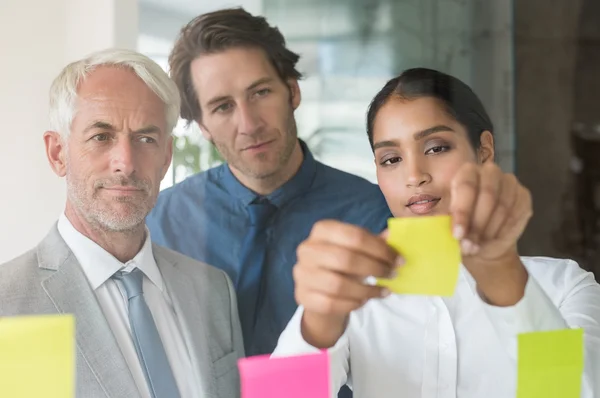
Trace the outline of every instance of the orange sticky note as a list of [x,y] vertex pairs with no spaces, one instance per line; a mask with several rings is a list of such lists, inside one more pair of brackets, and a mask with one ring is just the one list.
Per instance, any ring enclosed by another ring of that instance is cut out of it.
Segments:
[[75,389],[75,322],[73,317],[69,315],[46,315],[42,316],[27,316],[0,318],[0,397],[23,398],[39,397],[50,398],[73,398]]
[[461,252],[459,242],[452,235],[451,220],[450,216],[429,216],[421,217],[392,218],[388,220],[389,236],[387,242],[401,254],[407,262],[398,269],[398,276],[394,279],[378,279],[377,284],[388,288],[395,293],[405,294],[441,296],[453,296],[456,287],[461,263]]

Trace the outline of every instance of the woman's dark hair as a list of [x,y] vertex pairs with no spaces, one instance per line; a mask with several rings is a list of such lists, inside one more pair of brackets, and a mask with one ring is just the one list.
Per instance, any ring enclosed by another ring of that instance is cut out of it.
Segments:
[[194,89],[192,81],[190,67],[192,62],[201,55],[218,53],[233,48],[257,48],[262,49],[284,83],[288,79],[300,79],[303,75],[295,68],[300,56],[287,48],[284,37],[277,28],[272,26],[261,16],[254,16],[241,8],[219,10],[201,15],[195,18],[182,28],[169,57],[170,75],[178,87],[182,100],[181,117],[189,123],[201,119],[201,111],[198,102],[198,96]]
[[387,82],[370,103],[367,115],[367,134],[372,148],[373,146],[373,129],[375,117],[381,108],[393,97],[401,99],[410,100],[425,97],[431,97],[440,100],[445,106],[448,113],[466,128],[469,140],[476,150],[480,145],[480,136],[485,130],[493,134],[493,125],[481,101],[468,85],[454,77],[435,70],[424,68],[413,68],[405,71],[397,77]]

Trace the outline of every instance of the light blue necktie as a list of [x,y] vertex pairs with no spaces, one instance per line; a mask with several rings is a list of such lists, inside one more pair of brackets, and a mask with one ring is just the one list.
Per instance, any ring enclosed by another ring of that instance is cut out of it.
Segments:
[[139,360],[145,375],[152,398],[179,398],[180,395],[157,328],[151,313],[144,298],[142,289],[143,273],[137,268],[129,273],[118,272],[114,278],[121,280],[127,293],[129,318],[133,340]]

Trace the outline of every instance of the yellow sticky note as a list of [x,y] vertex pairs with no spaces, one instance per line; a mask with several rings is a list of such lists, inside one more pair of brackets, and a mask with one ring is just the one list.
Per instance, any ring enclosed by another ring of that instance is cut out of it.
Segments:
[[44,316],[27,316],[0,318],[0,397],[23,398],[39,397],[50,398],[74,398],[75,384],[74,334],[75,326],[74,318],[69,315],[46,315]]
[[394,279],[379,279],[377,285],[388,287],[394,293],[405,294],[445,296],[453,296],[458,278],[461,260],[461,253],[459,243],[452,235],[451,220],[450,216],[429,216],[427,217],[393,218],[388,220],[389,236],[387,242],[403,256],[406,262],[398,271],[398,276]]
[[518,335],[518,365],[517,398],[579,398],[581,393],[581,387],[584,364],[584,351],[583,328],[551,331],[526,333]]

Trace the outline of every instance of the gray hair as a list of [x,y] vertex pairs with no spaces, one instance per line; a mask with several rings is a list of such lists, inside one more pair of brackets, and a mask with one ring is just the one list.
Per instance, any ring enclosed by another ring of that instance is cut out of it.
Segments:
[[165,105],[167,132],[171,134],[178,121],[181,103],[179,92],[176,85],[159,65],[146,56],[134,51],[122,49],[108,49],[90,54],[85,58],[67,65],[55,79],[50,87],[50,107],[49,116],[52,130],[59,132],[65,139],[70,133],[71,125],[76,112],[77,91],[79,86],[89,73],[99,66],[117,66],[130,68],[162,101]]

